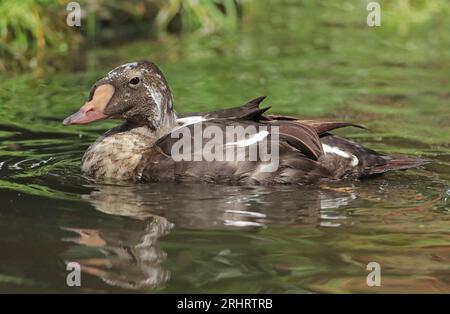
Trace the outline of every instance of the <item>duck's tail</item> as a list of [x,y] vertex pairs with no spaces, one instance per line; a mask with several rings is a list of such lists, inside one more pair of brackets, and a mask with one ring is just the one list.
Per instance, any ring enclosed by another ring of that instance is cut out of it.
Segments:
[[409,158],[402,156],[387,156],[387,160],[386,164],[374,167],[369,169],[367,175],[375,175],[384,173],[389,171],[396,170],[404,170],[417,167],[422,166],[429,163],[429,161],[423,159]]

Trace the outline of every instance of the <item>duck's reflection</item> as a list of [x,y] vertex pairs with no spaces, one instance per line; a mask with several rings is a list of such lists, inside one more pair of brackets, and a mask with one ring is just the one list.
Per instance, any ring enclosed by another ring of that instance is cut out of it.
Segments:
[[144,225],[142,229],[129,230],[125,229],[121,230],[104,228],[100,229],[62,228],[67,231],[75,233],[75,236],[63,239],[84,246],[97,249],[101,256],[77,259],[72,260],[80,264],[82,272],[101,278],[104,282],[110,285],[128,289],[152,289],[168,281],[170,277],[170,272],[161,265],[165,261],[167,254],[158,246],[157,239],[168,232],[174,225],[162,217],[155,216],[148,217],[143,221]]
[[357,197],[352,189],[328,189],[288,187],[259,187],[192,185],[160,185],[151,185],[115,186],[112,185],[96,186],[96,190],[89,195],[84,196],[97,210],[107,214],[131,217],[138,219],[158,216],[163,217],[179,228],[201,230],[243,228],[259,228],[271,225],[320,225],[321,221],[326,218],[321,217],[321,212],[346,206]]
[[167,255],[157,243],[159,238],[169,233],[172,228],[196,230],[229,229],[253,230],[280,225],[336,227],[351,223],[348,207],[356,205],[361,197],[366,201],[374,198],[379,202],[381,196],[389,202],[389,198],[379,184],[378,189],[349,186],[317,187],[249,187],[198,185],[149,184],[124,186],[104,185],[95,186],[95,190],[83,197],[100,212],[116,216],[125,216],[138,223],[128,228],[120,228],[116,225],[94,229],[66,228],[64,229],[77,235],[66,240],[97,250],[95,257],[77,259],[84,272],[100,278],[109,285],[132,289],[152,289],[168,281],[170,277],[169,271],[163,267]]

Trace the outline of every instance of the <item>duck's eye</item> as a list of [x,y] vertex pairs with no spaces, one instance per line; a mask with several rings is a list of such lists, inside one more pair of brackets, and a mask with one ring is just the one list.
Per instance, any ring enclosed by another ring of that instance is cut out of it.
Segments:
[[140,81],[139,77],[135,77],[133,78],[129,81],[129,85],[134,87],[134,86],[138,85]]

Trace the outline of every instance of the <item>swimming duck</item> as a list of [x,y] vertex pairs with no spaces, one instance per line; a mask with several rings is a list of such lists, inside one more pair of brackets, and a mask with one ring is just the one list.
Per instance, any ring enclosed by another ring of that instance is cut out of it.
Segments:
[[301,120],[294,117],[267,114],[268,107],[260,108],[265,96],[259,97],[239,107],[208,112],[198,112],[180,116],[174,110],[172,93],[163,74],[155,64],[147,61],[141,61],[121,65],[96,82],[91,89],[88,101],[76,112],[63,121],[63,125],[84,124],[106,119],[124,119],[122,124],[106,132],[89,147],[82,159],[82,172],[96,179],[131,180],[139,182],[199,182],[233,184],[306,184],[347,179],[359,179],[381,174],[391,170],[401,170],[423,165],[426,161],[399,156],[390,156],[378,153],[352,141],[330,134],[332,130],[348,126],[361,127],[355,124],[341,121]]

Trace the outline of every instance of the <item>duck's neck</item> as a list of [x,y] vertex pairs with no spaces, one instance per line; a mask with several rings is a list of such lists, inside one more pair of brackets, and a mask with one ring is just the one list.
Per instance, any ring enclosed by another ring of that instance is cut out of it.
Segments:
[[177,122],[178,116],[175,111],[171,110],[160,116],[160,120],[157,122],[151,121],[148,123],[138,123],[127,121],[121,125],[107,132],[106,136],[109,136],[119,132],[129,132],[141,135],[150,138],[148,139],[156,140],[165,135],[169,133],[177,126]]
[[173,129],[175,127],[177,119],[177,115],[173,107],[173,100],[171,94],[166,92],[161,100],[157,101],[153,104],[146,104],[150,108],[145,109],[143,113],[141,111],[141,114],[132,116],[131,119],[126,119],[129,121],[135,121],[137,124],[149,126],[148,127],[158,133]]
[[168,110],[160,115],[159,119],[156,123],[156,121],[149,121],[149,123],[145,127],[149,130],[152,137],[157,139],[161,137],[166,134],[170,133],[177,125],[177,121],[178,117],[175,111],[173,110]]

